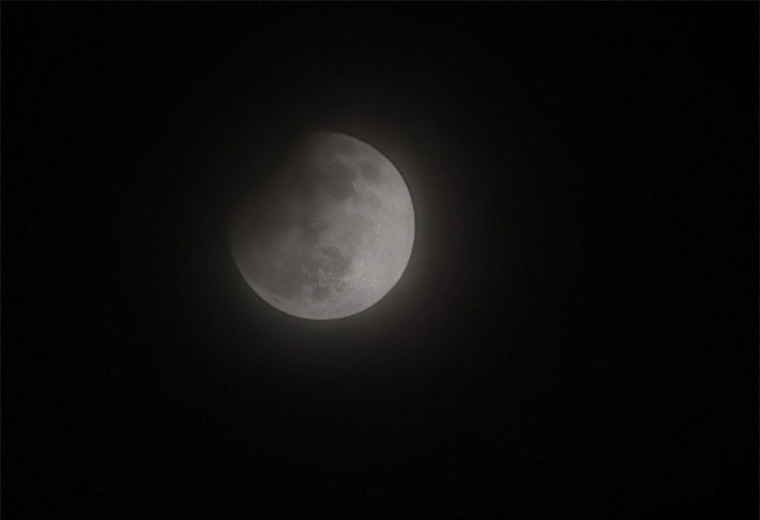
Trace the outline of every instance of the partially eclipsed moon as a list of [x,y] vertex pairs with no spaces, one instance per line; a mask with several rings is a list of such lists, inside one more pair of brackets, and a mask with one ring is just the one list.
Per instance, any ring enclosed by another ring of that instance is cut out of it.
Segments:
[[409,262],[415,235],[414,212],[408,188],[398,170],[379,152],[368,144],[345,134],[322,132],[310,135],[297,150],[285,171],[267,188],[261,191],[233,223],[231,239],[235,261],[247,283],[264,301],[285,313],[302,318],[320,320],[338,319],[356,314],[376,304],[396,285]]

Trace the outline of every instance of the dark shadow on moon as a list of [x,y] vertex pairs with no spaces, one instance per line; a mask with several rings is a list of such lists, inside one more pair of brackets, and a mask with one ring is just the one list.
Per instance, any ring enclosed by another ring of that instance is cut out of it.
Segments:
[[312,299],[319,301],[324,300],[336,293],[345,290],[346,284],[344,278],[351,270],[352,262],[334,246],[319,248],[300,247],[291,254],[286,256],[279,267],[265,261],[251,262],[252,269],[255,279],[261,280],[261,286],[273,296],[290,299],[299,294],[304,287],[310,288]]
[[323,218],[324,212],[336,204],[358,195],[354,183],[359,175],[348,166],[335,162],[322,168],[310,163],[300,163],[295,165],[280,179],[281,183],[276,190],[261,193],[248,206],[240,218],[243,227],[239,229],[241,236],[265,247],[278,238],[283,232],[293,228],[309,243],[315,243],[330,227]]

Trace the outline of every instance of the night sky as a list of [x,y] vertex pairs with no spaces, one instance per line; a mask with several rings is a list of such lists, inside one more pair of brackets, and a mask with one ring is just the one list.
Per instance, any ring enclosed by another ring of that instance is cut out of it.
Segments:
[[[260,4],[174,5],[4,4],[2,15],[2,505],[4,518],[195,519],[239,518],[474,519],[507,518],[758,518],[758,4],[449,4],[404,6]],[[231,260],[224,223],[231,203],[275,174],[290,137],[321,128],[354,135],[383,151],[403,174],[415,205],[417,235],[411,262],[399,283],[378,305],[352,318],[322,322],[300,320],[269,307],[246,286]]]

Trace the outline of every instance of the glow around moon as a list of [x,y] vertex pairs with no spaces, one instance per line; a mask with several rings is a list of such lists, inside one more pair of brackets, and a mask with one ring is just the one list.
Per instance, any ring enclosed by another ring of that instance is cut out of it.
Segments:
[[273,176],[272,183],[255,195],[233,223],[231,231],[231,244],[236,263],[248,285],[267,303],[284,312],[302,318],[320,320],[344,318],[363,311],[380,301],[399,281],[410,259],[415,235],[414,212],[409,191],[401,175],[391,162],[370,145],[345,134],[322,132],[311,135],[296,149],[283,172]]

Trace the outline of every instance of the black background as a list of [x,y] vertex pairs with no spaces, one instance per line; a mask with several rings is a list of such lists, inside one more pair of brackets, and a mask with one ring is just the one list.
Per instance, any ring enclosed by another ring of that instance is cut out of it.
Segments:
[[[757,386],[758,6],[745,5],[460,5],[421,6],[297,5],[3,5],[3,191],[3,511],[8,518],[424,518],[574,518],[671,515],[681,518],[757,518],[758,407]],[[381,149],[404,175],[415,203],[418,233],[409,267],[396,288],[378,305],[352,318],[329,322],[301,321],[266,306],[245,286],[229,259],[224,228],[226,208],[250,184],[273,172],[286,136],[321,128],[350,133]]]

